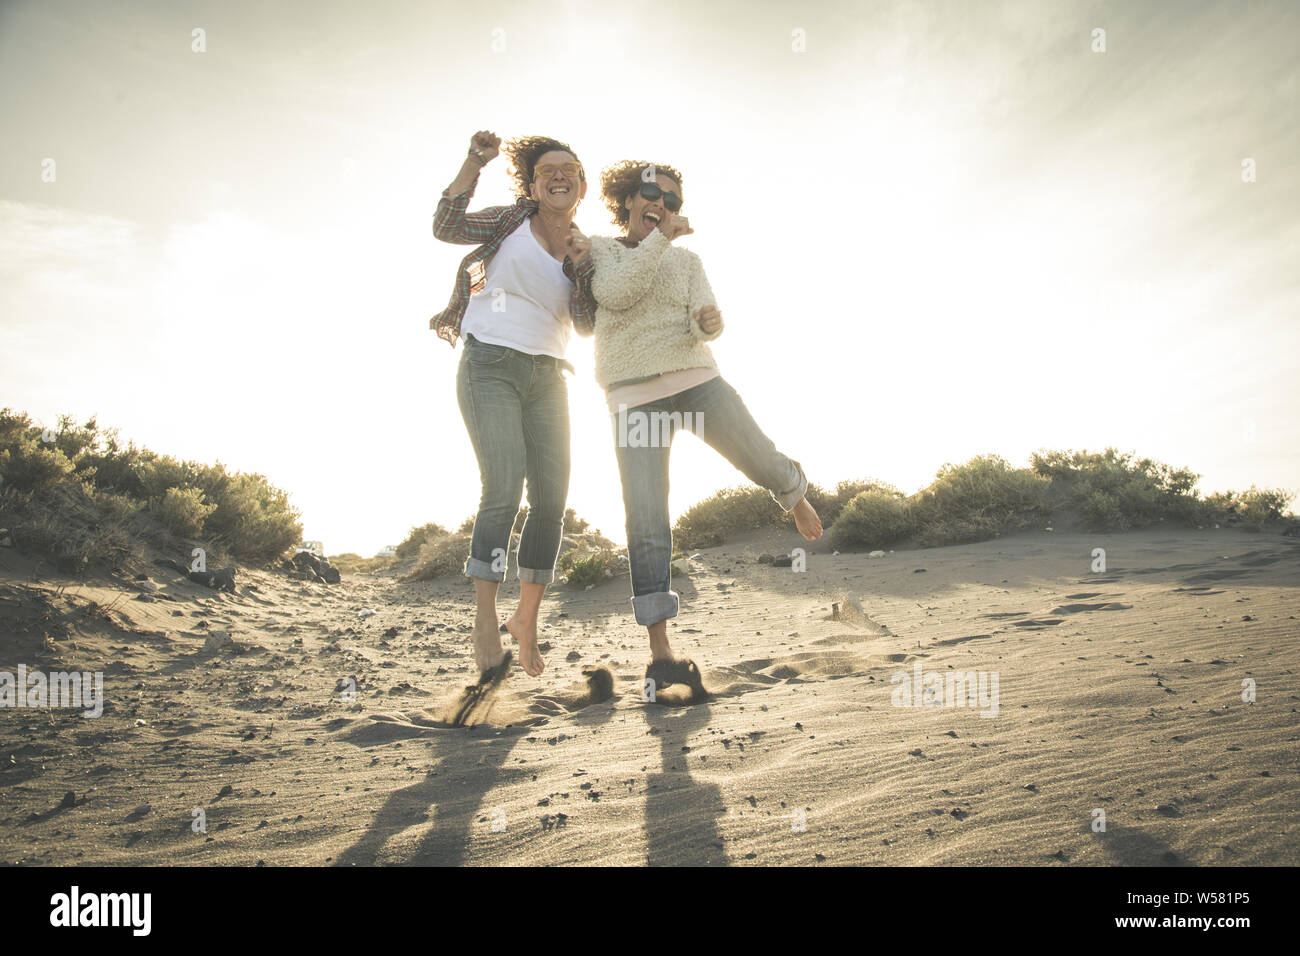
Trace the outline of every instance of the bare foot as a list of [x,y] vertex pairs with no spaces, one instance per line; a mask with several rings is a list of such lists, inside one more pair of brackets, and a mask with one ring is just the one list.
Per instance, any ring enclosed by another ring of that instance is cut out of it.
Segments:
[[486,616],[480,613],[476,618],[473,634],[475,647],[475,661],[481,673],[499,665],[505,653],[500,637],[499,624],[495,615]]
[[668,660],[651,660],[647,667],[646,678],[649,702],[679,706],[706,700],[711,695],[703,685],[698,665],[687,657]]
[[667,621],[662,621],[648,627],[648,634],[652,661],[670,661],[674,659],[674,655],[668,641],[666,633]]
[[519,647],[519,656],[520,664],[528,675],[534,677],[541,675],[546,666],[537,646],[536,619],[528,620],[520,618],[517,611],[506,623],[506,628],[515,639]]
[[793,509],[793,514],[798,531],[809,541],[816,541],[823,535],[823,527],[821,521],[816,512],[807,499],[803,497]]

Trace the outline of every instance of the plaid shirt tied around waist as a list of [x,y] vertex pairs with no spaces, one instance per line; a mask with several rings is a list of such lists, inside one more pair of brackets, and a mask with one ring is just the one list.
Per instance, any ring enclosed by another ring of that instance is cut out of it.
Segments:
[[[467,207],[478,181],[476,177],[470,188],[453,198],[444,189],[435,212],[433,222],[433,235],[442,241],[461,244],[479,244],[462,262],[456,276],[453,293],[446,309],[431,318],[428,326],[453,347],[460,336],[461,323],[471,297],[485,289],[487,263],[499,249],[503,241],[538,209],[537,200],[519,198],[514,205],[490,207],[468,214]],[[563,261],[563,271],[573,284],[570,309],[575,331],[589,337],[594,332],[595,304],[589,292],[594,266],[590,255],[577,267],[567,255]]]

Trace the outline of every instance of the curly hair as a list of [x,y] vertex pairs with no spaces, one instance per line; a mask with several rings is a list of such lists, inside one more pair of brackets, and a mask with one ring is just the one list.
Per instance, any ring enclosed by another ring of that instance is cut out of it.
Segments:
[[509,174],[515,181],[515,192],[518,197],[525,198],[529,197],[529,188],[534,178],[534,168],[538,159],[546,153],[552,151],[564,151],[574,156],[580,167],[580,180],[585,182],[585,172],[581,168],[581,161],[574,150],[568,145],[552,138],[540,136],[526,136],[513,139],[503,144],[502,150],[510,160]]
[[612,215],[614,225],[627,227],[630,213],[623,205],[624,201],[638,190],[643,181],[642,174],[645,169],[652,166],[658,171],[675,180],[680,188],[683,184],[680,172],[670,165],[659,163],[649,163],[641,161],[625,160],[607,168],[602,173],[600,182],[602,197],[605,205]]

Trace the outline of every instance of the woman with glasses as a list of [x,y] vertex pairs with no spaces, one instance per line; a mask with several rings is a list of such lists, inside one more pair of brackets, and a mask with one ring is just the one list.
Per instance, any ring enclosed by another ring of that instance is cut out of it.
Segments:
[[669,516],[669,455],[673,436],[679,431],[690,430],[724,456],[751,480],[769,490],[782,509],[793,514],[798,531],[809,541],[820,538],[823,525],[805,496],[808,482],[798,462],[784,456],[758,427],[737,392],[723,379],[707,343],[722,334],[723,322],[698,255],[673,244],[675,240],[694,231],[683,214],[682,174],[670,166],[627,161],[605,170],[600,181],[603,200],[625,235],[619,238],[591,237],[591,268],[579,275],[579,296],[587,300],[581,316],[575,314],[575,326],[581,334],[595,334],[595,375],[606,392],[622,481],[635,620],[648,629],[651,657],[646,675],[658,689],[671,684],[687,685],[689,694],[676,700],[698,700],[705,695],[697,666],[686,658],[675,659],[667,638],[667,620],[678,615],[679,597],[670,587],[672,543]]
[[439,240],[477,246],[461,263],[449,307],[431,319],[430,327],[453,346],[462,333],[467,341],[457,373],[457,398],[479,465],[482,490],[464,573],[474,580],[476,592],[475,657],[484,679],[504,677],[511,655],[502,646],[495,598],[506,571],[510,536],[526,481],[529,507],[518,550],[519,605],[505,626],[518,644],[520,664],[530,676],[540,676],[545,666],[537,646],[537,614],[546,587],[554,578],[570,475],[568,399],[562,369],[574,370],[565,359],[574,305],[581,313],[586,301],[572,302],[579,268],[590,273],[590,242],[573,224],[574,214],[587,189],[582,165],[569,145],[546,137],[524,137],[505,144],[518,201],[511,205],[466,212],[482,167],[498,155],[502,140],[489,130],[475,133],[458,175],[442,194],[434,216],[433,233]]

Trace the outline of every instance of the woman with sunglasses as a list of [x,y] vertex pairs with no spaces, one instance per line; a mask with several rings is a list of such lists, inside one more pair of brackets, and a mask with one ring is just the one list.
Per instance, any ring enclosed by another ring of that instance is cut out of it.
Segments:
[[756,424],[737,392],[723,379],[707,343],[722,334],[723,322],[698,255],[673,244],[676,239],[694,232],[682,214],[682,175],[670,166],[627,161],[607,169],[600,180],[603,200],[625,235],[618,238],[592,237],[590,259],[594,268],[579,276],[579,294],[597,307],[574,320],[579,333],[595,335],[595,375],[606,392],[622,481],[635,620],[648,629],[651,657],[646,675],[658,689],[670,684],[687,684],[692,701],[705,695],[696,665],[687,659],[675,659],[667,638],[667,620],[678,615],[679,597],[670,587],[672,543],[669,515],[669,454],[674,433],[691,429],[753,481],[769,490],[782,509],[793,514],[798,531],[809,541],[821,537],[822,523],[805,496],[808,482],[799,464],[782,454]]
[[568,397],[562,369],[574,370],[564,358],[570,334],[572,301],[578,267],[589,271],[589,241],[573,226],[573,216],[588,187],[581,164],[569,145],[547,137],[525,137],[505,144],[518,197],[514,205],[466,212],[481,169],[499,153],[502,140],[489,130],[475,133],[457,177],[442,194],[433,220],[433,234],[444,241],[478,246],[461,263],[450,304],[429,323],[452,347],[463,332],[467,340],[457,373],[457,398],[479,465],[482,490],[464,573],[475,581],[477,611],[474,632],[476,662],[486,679],[503,677],[511,657],[502,645],[495,598],[506,571],[510,535],[526,480],[529,506],[517,556],[520,602],[505,627],[518,643],[520,664],[530,676],[540,676],[545,666],[537,646],[537,618],[542,595],[554,576],[570,475]]

